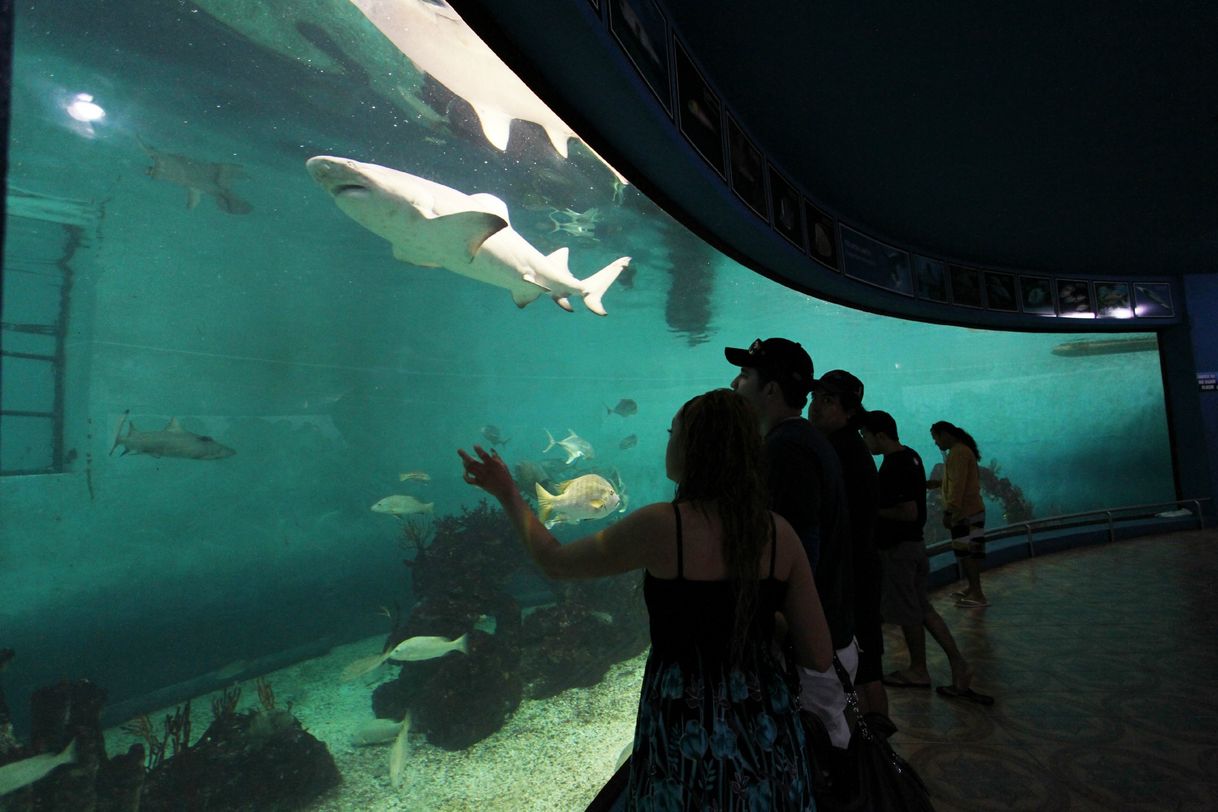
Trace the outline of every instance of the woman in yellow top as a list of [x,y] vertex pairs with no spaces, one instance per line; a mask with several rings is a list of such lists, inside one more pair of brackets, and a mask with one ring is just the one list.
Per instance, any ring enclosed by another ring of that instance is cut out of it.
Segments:
[[984,607],[989,605],[982,588],[980,577],[981,562],[985,557],[985,542],[984,535],[985,513],[980,491],[979,461],[980,456],[976,441],[967,431],[946,421],[939,421],[932,425],[930,431],[932,440],[946,455],[942,482],[928,481],[928,488],[940,485],[943,504],[943,524],[950,530],[953,550],[968,580],[968,589],[953,594],[959,606],[969,608]]

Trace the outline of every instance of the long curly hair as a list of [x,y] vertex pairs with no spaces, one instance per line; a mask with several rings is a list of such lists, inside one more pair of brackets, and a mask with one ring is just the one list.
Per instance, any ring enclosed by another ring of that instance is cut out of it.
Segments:
[[931,425],[931,431],[935,433],[944,433],[950,435],[970,448],[979,463],[981,457],[978,446],[974,438],[965,430],[947,421],[938,421]]
[[761,552],[772,533],[772,519],[769,509],[769,494],[763,475],[763,448],[758,415],[746,399],[727,389],[716,389],[691,399],[681,409],[681,444],[677,450],[682,461],[680,479],[676,488],[676,500],[715,504],[723,533],[722,555],[729,577],[734,583],[736,598],[735,624],[732,634],[731,656],[734,660],[742,654],[757,607]]

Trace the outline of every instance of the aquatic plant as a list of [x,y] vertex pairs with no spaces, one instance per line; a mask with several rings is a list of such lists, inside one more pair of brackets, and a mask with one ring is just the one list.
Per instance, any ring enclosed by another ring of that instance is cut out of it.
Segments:
[[[147,744],[146,768],[151,771],[160,765],[166,758],[172,743],[172,756],[189,751],[191,724],[190,700],[183,705],[176,708],[173,714],[166,715],[162,728],[162,733],[158,735],[152,722],[147,714],[141,714],[130,722],[121,726],[122,730],[143,740]],[[217,700],[213,700],[213,711],[219,719],[216,704]]]
[[1003,504],[1003,519],[1008,524],[1026,521],[1032,518],[1034,514],[1032,504],[1028,501],[1019,487],[1013,484],[1009,478],[1001,476],[998,462],[992,458],[988,465],[979,469],[982,490]]
[[[399,542],[399,547],[407,552],[413,552],[416,558],[422,554],[427,545],[434,536],[434,529],[433,522],[429,519],[417,514],[411,516],[403,522],[403,537]],[[405,560],[404,563],[410,564],[409,560]]]
[[[1010,524],[1026,521],[1035,517],[1033,504],[1024,495],[1021,488],[1013,483],[1009,478],[1001,475],[1001,470],[997,460],[991,459],[987,465],[979,467],[980,486],[982,494],[990,497],[1002,505],[1002,515],[1003,523]],[[942,504],[940,499],[930,498],[927,505],[927,540],[946,538],[946,531],[942,529]],[[998,522],[990,522],[992,526],[997,526]]]
[[212,699],[211,706],[213,719],[221,719],[235,714],[239,699],[242,692],[240,685],[235,685],[230,688],[225,689],[217,696]]
[[469,596],[473,605],[480,599],[503,591],[513,574],[527,563],[527,557],[506,516],[498,506],[491,508],[485,499],[472,509],[463,506],[461,514],[444,516],[435,520],[431,542],[417,546],[417,556],[404,562],[411,571],[413,591],[421,600],[435,594],[451,594],[454,590]]
[[[305,731],[289,711],[281,709],[226,713],[216,718],[189,751],[189,758],[169,757],[148,772],[139,806],[143,812],[177,812],[188,809],[244,809],[275,810],[302,809],[341,780],[327,746]],[[236,692],[225,692],[231,698]]]
[[276,699],[270,681],[260,675],[255,682],[260,704],[263,710],[268,712],[276,709]]

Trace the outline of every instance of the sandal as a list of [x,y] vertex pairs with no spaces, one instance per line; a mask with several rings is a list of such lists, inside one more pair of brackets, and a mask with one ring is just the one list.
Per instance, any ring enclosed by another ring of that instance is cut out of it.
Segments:
[[984,706],[990,706],[994,704],[995,700],[993,696],[982,694],[970,688],[958,688],[954,685],[950,686],[940,686],[935,690],[938,694],[946,698],[966,700]]

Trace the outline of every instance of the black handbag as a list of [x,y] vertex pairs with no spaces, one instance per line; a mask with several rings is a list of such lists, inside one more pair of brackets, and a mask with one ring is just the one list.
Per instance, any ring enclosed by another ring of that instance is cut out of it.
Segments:
[[848,673],[835,656],[833,663],[846,695],[845,715],[852,732],[849,745],[845,749],[833,747],[821,720],[810,712],[802,712],[811,765],[813,792],[819,812],[934,812],[928,790],[914,769],[893,750],[886,737],[879,732],[880,721],[890,724],[885,717],[879,716],[871,723],[860,710],[857,696]]

